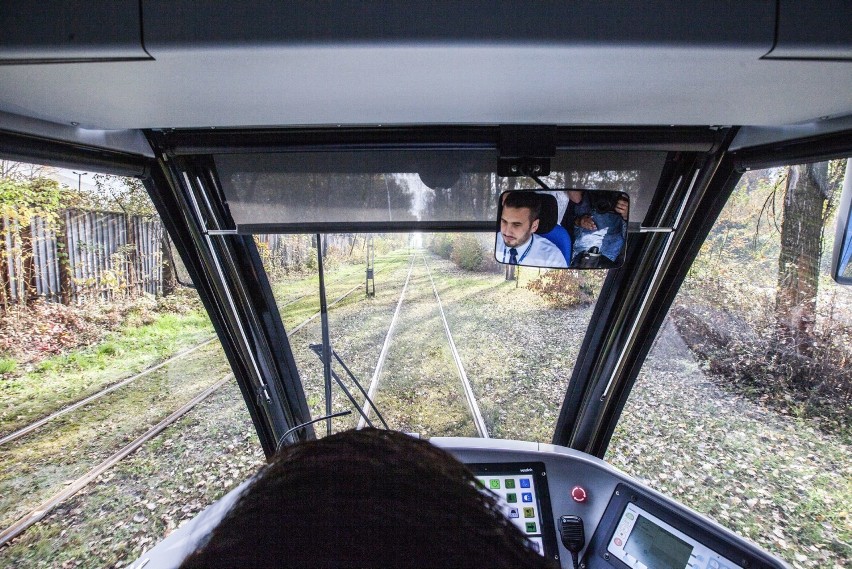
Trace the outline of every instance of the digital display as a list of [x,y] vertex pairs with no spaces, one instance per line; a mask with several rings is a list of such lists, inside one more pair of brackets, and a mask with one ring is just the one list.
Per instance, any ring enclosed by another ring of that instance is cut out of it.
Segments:
[[543,463],[501,463],[467,464],[476,477],[482,490],[495,496],[498,504],[504,514],[528,539],[533,549],[543,555],[554,556],[558,551],[554,542],[553,525],[548,492]]
[[[624,563],[627,567],[638,569],[744,569],[712,548],[708,544],[685,532],[683,527],[676,518],[670,517],[668,522],[648,510],[654,508],[658,511],[663,509],[643,498],[641,506],[632,490],[626,492],[620,484],[613,495],[621,500],[613,500],[608,508],[623,509],[613,529],[608,533],[606,549],[608,553]],[[669,520],[681,526],[673,525]],[[629,500],[624,498],[629,495]]]
[[685,569],[692,553],[693,546],[665,530],[643,516],[639,515],[624,546],[624,551],[648,567],[652,567],[656,569]]

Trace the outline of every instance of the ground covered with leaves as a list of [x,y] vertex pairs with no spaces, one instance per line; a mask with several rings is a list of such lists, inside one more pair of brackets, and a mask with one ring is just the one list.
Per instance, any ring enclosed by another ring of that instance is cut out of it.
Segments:
[[11,567],[126,567],[176,528],[252,474],[264,463],[263,453],[236,382],[219,390],[152,441],[104,474],[93,484],[71,499],[0,551],[0,565]]
[[[852,452],[844,442],[804,422],[738,396],[693,356],[674,326],[666,324],[631,395],[606,457],[612,464],[761,545],[799,568],[845,568],[852,557],[849,505],[852,501]],[[124,566],[255,470],[264,460],[238,388],[232,384],[214,394],[172,427],[104,475],[99,483],[76,496],[0,551],[0,565],[44,567]],[[539,276],[536,269],[522,269],[520,286],[494,272],[468,272],[426,253],[457,347],[492,436],[548,442],[593,307],[548,308],[525,284]],[[446,340],[428,277],[418,253],[396,334],[392,335],[376,401],[384,408],[391,427],[429,435],[470,434],[458,378],[449,361]],[[366,299],[360,290],[338,303],[329,313],[332,347],[365,386],[369,384],[409,269],[409,256],[402,252],[382,258],[374,297]],[[324,414],[322,363],[309,346],[321,342],[319,317],[289,339],[313,415]],[[274,283],[282,311],[289,330],[319,309],[308,280]],[[331,275],[330,303],[363,279],[362,271]],[[335,430],[355,426],[356,415],[334,420]],[[333,410],[350,407],[338,388],[334,391]],[[428,384],[429,377],[438,378],[437,386]]]
[[673,324],[668,321],[651,352],[622,415],[606,457],[609,462],[755,542],[798,568],[848,568],[852,553],[852,449],[839,436],[827,434],[800,420],[778,413],[773,409],[732,392],[722,376],[714,376],[693,356]]

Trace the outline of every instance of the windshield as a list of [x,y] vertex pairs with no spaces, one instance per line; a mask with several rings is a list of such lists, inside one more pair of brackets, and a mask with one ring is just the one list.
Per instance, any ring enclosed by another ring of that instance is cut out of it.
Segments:
[[[333,419],[333,430],[373,424],[428,436],[480,436],[550,442],[571,373],[606,271],[561,271],[501,265],[495,259],[499,195],[506,190],[540,188],[532,177],[498,177],[499,152],[495,149],[369,149],[242,153],[215,155],[216,170],[228,208],[239,233],[253,233],[291,345],[312,418],[350,409],[350,416]],[[665,151],[557,151],[540,182],[552,187],[623,191],[631,200],[629,221],[640,223],[650,206],[666,157]],[[323,251],[332,372],[326,377],[323,361],[317,250]],[[575,229],[567,215],[552,222]],[[327,406],[326,382],[330,382],[331,404]],[[326,423],[319,423],[316,432],[324,435]],[[466,231],[428,233],[437,229]]]
[[[382,417],[391,428],[428,436],[480,436],[550,442],[572,368],[605,273],[601,271],[555,271],[498,265],[493,259],[494,234],[330,234],[323,239],[331,346],[336,357],[331,368],[358,402],[354,406],[339,385],[333,385],[332,411],[352,409],[354,414],[333,420],[334,431],[366,423],[357,413],[365,398],[351,380],[353,376],[369,392],[378,412],[369,408],[367,418],[380,426]],[[260,235],[256,238],[290,341],[313,418],[325,415],[323,364],[315,346],[322,343],[319,311],[316,240],[306,235]],[[326,433],[320,423],[317,434]]]

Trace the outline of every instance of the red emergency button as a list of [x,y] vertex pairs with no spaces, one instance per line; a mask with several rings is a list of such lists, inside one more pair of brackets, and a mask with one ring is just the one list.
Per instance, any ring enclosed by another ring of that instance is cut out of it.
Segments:
[[571,491],[571,495],[574,501],[581,503],[586,501],[587,497],[587,493],[583,487],[579,486],[574,486]]

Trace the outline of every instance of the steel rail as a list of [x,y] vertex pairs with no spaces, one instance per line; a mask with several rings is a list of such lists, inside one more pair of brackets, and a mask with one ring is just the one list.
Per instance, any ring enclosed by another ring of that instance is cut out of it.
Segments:
[[[167,428],[222,386],[234,376],[230,373],[205,390],[139,437],[74,481],[61,491],[55,494],[0,533],[0,547],[21,534],[43,518],[60,504],[74,495],[93,481],[100,475]],[[138,374],[89,397],[75,404],[11,434],[0,440],[0,444],[24,435],[41,426],[50,420],[73,410],[162,367],[168,363],[186,355],[213,341],[215,336]],[[332,303],[330,307],[344,299],[355,290],[361,287],[360,283]],[[291,336],[303,326],[316,317],[314,315],[301,324],[288,335]]]
[[[300,324],[287,334],[289,339],[309,323],[321,315],[321,311],[318,311]],[[353,293],[356,290],[362,287],[362,284],[357,284],[327,306],[329,309],[343,300]],[[385,266],[374,273],[377,274],[388,267]]]
[[130,383],[155,371],[172,362],[184,357],[217,339],[214,336],[167,359],[153,366],[148,368],[137,374],[112,385],[67,407],[66,407],[20,429],[0,438],[0,445],[8,443],[26,435],[47,423],[59,417],[77,409],[106,395]]
[[61,503],[74,495],[104,472],[167,428],[232,378],[234,374],[230,373],[209,387],[149,430],[79,478],[64,489],[42,503],[28,514],[0,533],[0,546],[5,544],[45,517],[51,511]]
[[357,429],[363,429],[366,424],[366,419],[369,415],[370,411],[369,401],[374,401],[380,375],[388,353],[392,334],[397,322],[400,311],[410,279],[414,264],[415,255],[412,255],[407,276],[388,331],[386,335],[368,391],[368,396],[363,406],[361,416],[358,423]]
[[436,299],[443,323],[445,332],[450,346],[452,355],[459,372],[460,377],[465,396],[470,410],[473,417],[475,427],[480,437],[485,438],[490,438],[483,418],[457,349],[444,311],[442,302],[440,298],[425,256],[423,256],[423,260]]
[[[24,436],[41,427],[51,421],[73,411],[117,390],[124,386],[159,369],[168,364],[186,356],[215,340],[216,335],[171,357],[130,377],[120,381],[73,404],[63,408],[11,433],[0,438],[0,446],[13,441]],[[291,336],[316,317],[318,313],[296,327],[288,336]],[[338,303],[362,285],[358,284],[330,305]],[[310,295],[305,294],[282,305],[281,308],[291,305]],[[377,273],[386,268],[382,267]]]

